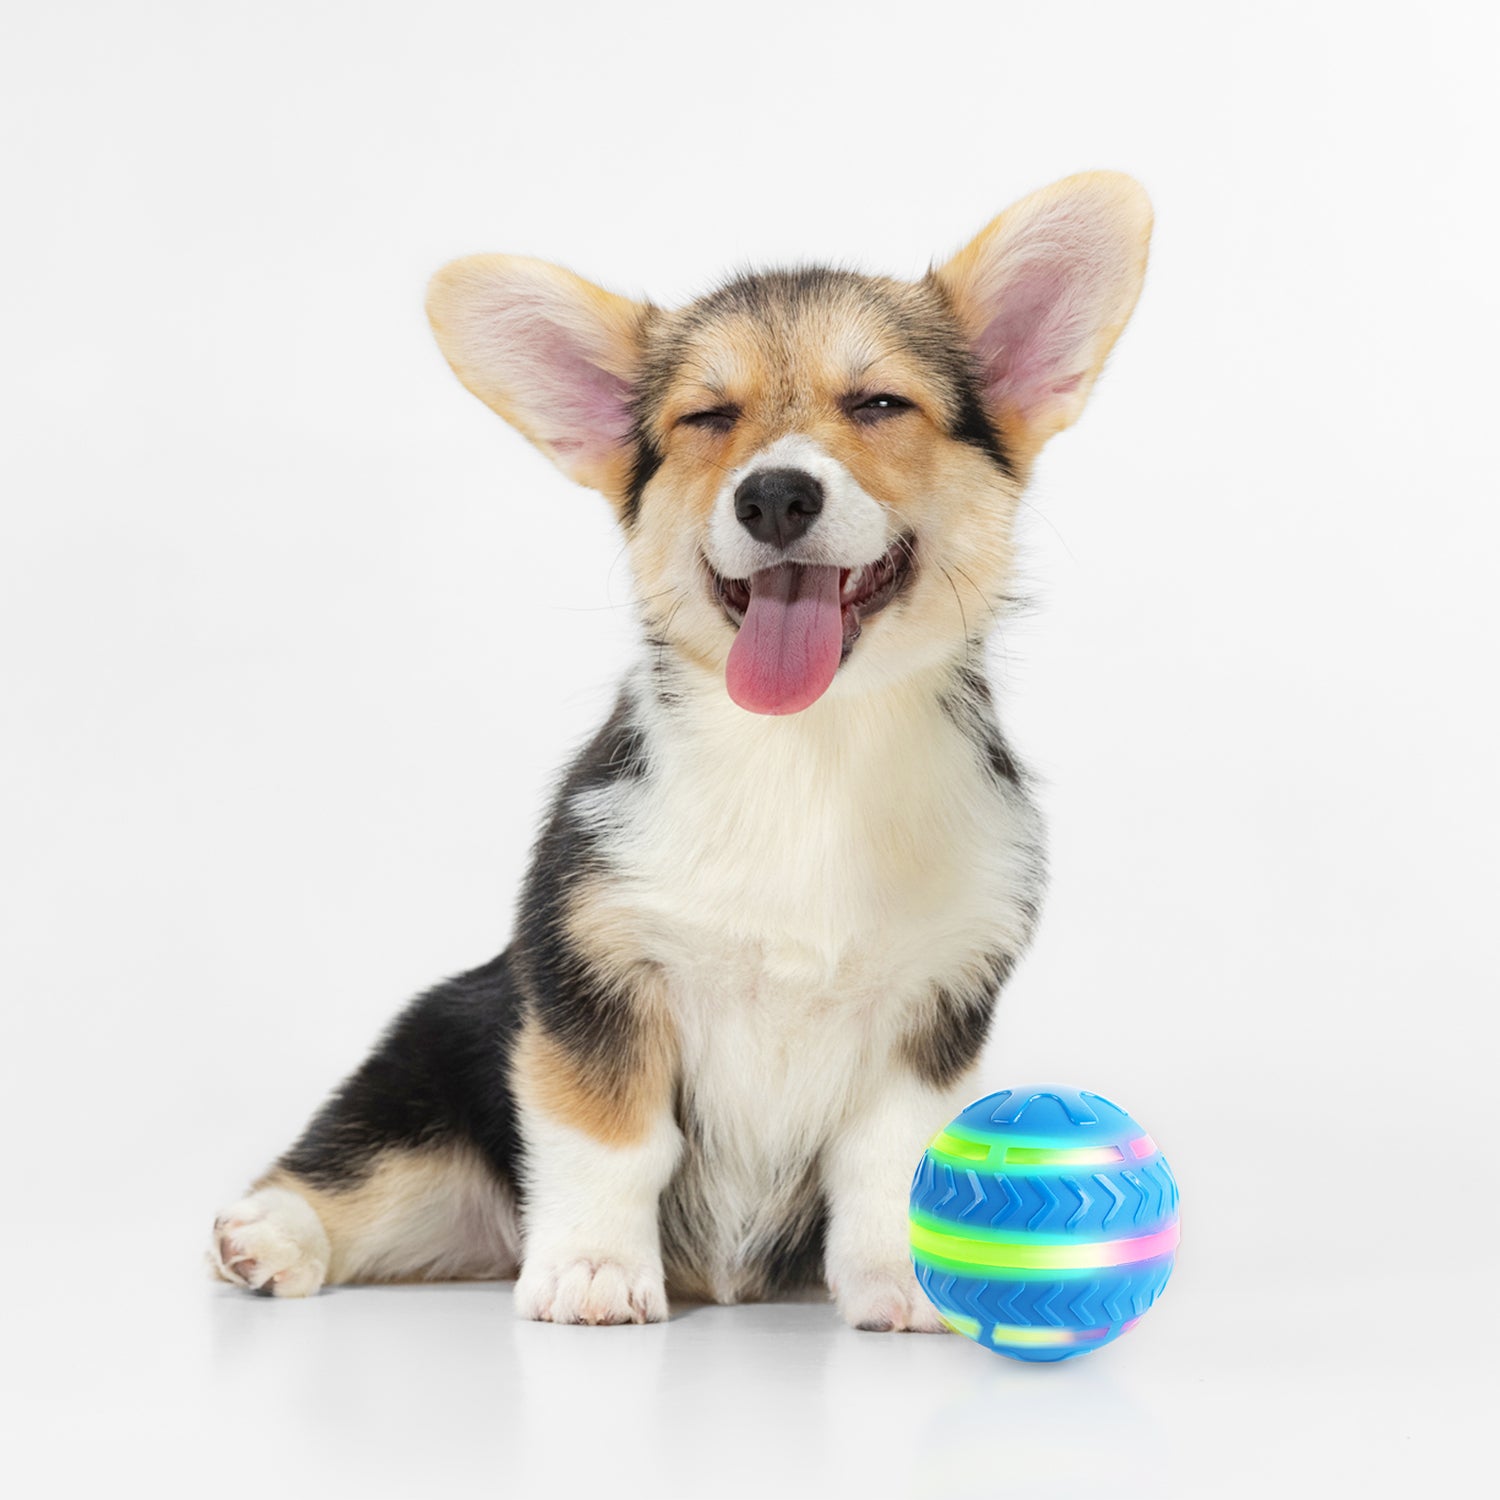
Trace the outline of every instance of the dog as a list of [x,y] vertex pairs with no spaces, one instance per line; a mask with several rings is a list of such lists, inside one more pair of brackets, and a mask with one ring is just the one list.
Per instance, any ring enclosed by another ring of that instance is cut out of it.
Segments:
[[824,1281],[845,1321],[859,1329],[937,1331],[944,1325],[917,1285],[907,1253],[907,1186],[926,1141],[971,1098],[997,995],[1035,929],[1044,881],[1043,830],[1023,772],[997,725],[984,665],[984,637],[1009,596],[1015,514],[1038,451],[1076,418],[1139,297],[1152,227],[1149,200],[1132,178],[1105,172],[1076,175],[1023,199],[917,282],[817,267],[741,274],[677,311],[627,299],[540,260],[482,254],[438,271],[426,304],[439,347],[461,381],[576,480],[605,494],[626,540],[646,647],[603,727],[566,770],[535,847],[509,946],[498,958],[415,999],[265,1177],[215,1221],[209,1260],[222,1279],[266,1295],[307,1296],[326,1284],[515,1276],[514,1307],[523,1319],[602,1325],[665,1320],[672,1296],[734,1303]]

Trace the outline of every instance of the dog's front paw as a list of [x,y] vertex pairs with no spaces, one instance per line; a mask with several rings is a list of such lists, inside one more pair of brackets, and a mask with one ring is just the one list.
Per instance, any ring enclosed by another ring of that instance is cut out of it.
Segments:
[[555,1259],[535,1256],[527,1258],[515,1288],[515,1304],[518,1317],[539,1321],[593,1325],[638,1324],[666,1321],[669,1311],[661,1267],[630,1267],[609,1259]]
[[223,1212],[215,1221],[209,1252],[210,1266],[221,1279],[250,1290],[281,1297],[304,1297],[317,1293],[326,1278],[330,1255],[329,1239],[315,1210],[305,1199],[286,1189],[268,1188],[255,1192]]
[[922,1291],[909,1266],[902,1270],[880,1270],[858,1271],[840,1277],[833,1288],[838,1308],[845,1321],[857,1329],[876,1332],[901,1331],[932,1333],[948,1331],[936,1308]]

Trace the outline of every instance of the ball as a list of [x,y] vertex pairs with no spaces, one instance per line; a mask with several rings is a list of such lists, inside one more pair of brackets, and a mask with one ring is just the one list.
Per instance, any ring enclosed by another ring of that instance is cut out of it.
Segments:
[[1052,1084],[1005,1089],[971,1104],[930,1142],[916,1170],[910,1197],[911,1251],[918,1281],[949,1326],[993,1351],[1021,1360],[1054,1362],[1099,1348],[1133,1328],[1162,1292],[1173,1268],[1179,1234],[1178,1185],[1152,1137],[1120,1107],[1094,1093]]

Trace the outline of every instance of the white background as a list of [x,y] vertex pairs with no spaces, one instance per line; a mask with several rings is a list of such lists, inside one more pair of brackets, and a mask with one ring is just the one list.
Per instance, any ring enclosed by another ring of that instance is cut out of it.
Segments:
[[[7,5],[0,42],[3,537],[0,546],[5,1373],[0,1412],[19,1493],[322,1494],[1045,1496],[1459,1492],[1493,1415],[1496,800],[1496,21],[1474,5],[514,4]],[[420,311],[426,276],[454,254],[497,249],[553,257],[620,290],[675,302],[742,264],[816,258],[915,275],[1031,187],[1095,165],[1135,172],[1159,218],[1147,291],[1082,424],[1047,451],[1030,501],[1024,585],[1036,606],[995,638],[1007,732],[1043,780],[1056,872],[1040,940],[1003,998],[989,1080],[1069,1079],[1119,1098],[1162,1142],[1184,1187],[1184,1248],[1167,1298],[1125,1342],[1065,1367],[1014,1366],[956,1340],[856,1336],[825,1305],[691,1311],[664,1328],[593,1331],[515,1325],[507,1287],[348,1290],[289,1306],[215,1290],[199,1262],[211,1214],[275,1154],[411,991],[497,952],[550,775],[601,714],[634,647],[628,576],[602,500],[570,486],[453,381]]]

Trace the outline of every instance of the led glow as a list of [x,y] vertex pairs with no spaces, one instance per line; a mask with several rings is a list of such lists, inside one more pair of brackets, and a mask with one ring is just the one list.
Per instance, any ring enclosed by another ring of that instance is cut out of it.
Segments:
[[1040,1243],[1040,1235],[1029,1240],[977,1239],[935,1232],[914,1218],[911,1227],[911,1244],[914,1253],[990,1274],[1003,1270],[1032,1271],[1064,1271],[1119,1266],[1153,1258],[1174,1251],[1181,1237],[1177,1221],[1152,1234],[1118,1240],[1062,1243]]
[[[993,1167],[1000,1164],[1018,1170],[1115,1165],[1127,1159],[1125,1150],[1118,1144],[1079,1146],[1054,1138],[1024,1138],[1019,1142],[1001,1137],[986,1141],[958,1134],[950,1129],[941,1132],[930,1141],[927,1150],[933,1158],[955,1168],[967,1169],[986,1163]],[[1141,1137],[1128,1144],[1137,1159],[1155,1152],[1155,1146],[1149,1137]]]
[[[1094,1243],[1128,1243],[1128,1237],[1103,1235],[1086,1239],[1065,1230],[1040,1231],[1024,1230],[1014,1224],[1001,1227],[988,1227],[981,1221],[975,1223],[961,1222],[913,1208],[909,1213],[909,1222],[914,1229],[922,1229],[934,1236],[959,1238],[994,1244],[1018,1243],[1029,1246],[1060,1247]],[[1178,1221],[1175,1214],[1152,1218],[1148,1225],[1149,1234],[1153,1234]],[[1135,1237],[1141,1238],[1138,1230]]]
[[981,1325],[979,1319],[952,1312],[940,1311],[941,1320],[953,1331],[973,1339],[978,1339],[981,1334]]
[[1117,1163],[1125,1159],[1119,1147],[1113,1145],[1097,1147],[1077,1147],[1043,1148],[1014,1146],[1007,1148],[1004,1154],[1004,1165],[1065,1166],[1094,1165]]
[[1108,1336],[1111,1331],[1108,1327],[1081,1329],[1011,1325],[995,1325],[990,1338],[995,1344],[1022,1347],[1064,1346],[1100,1340]]
[[986,1144],[955,1135],[945,1130],[933,1138],[928,1148],[933,1154],[954,1158],[966,1164],[984,1161],[989,1157],[991,1148]]
[[1136,1159],[1143,1159],[1156,1153],[1158,1149],[1154,1140],[1150,1135],[1144,1135],[1130,1142],[1130,1148],[1133,1155]]

